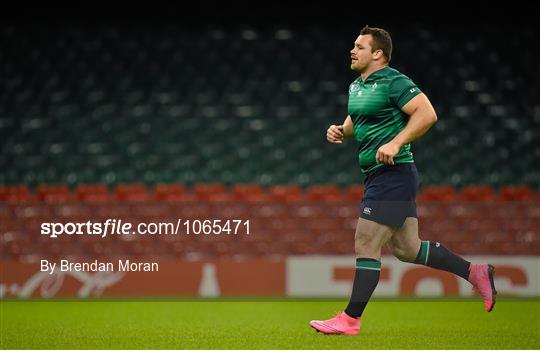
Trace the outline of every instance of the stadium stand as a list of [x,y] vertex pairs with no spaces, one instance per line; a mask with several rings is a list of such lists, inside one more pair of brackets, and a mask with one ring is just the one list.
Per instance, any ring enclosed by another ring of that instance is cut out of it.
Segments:
[[[333,186],[316,185],[305,190],[295,185],[277,185],[268,189],[252,184],[238,184],[231,188],[202,184],[196,188],[209,192],[205,200],[190,194],[182,184],[161,184],[149,189],[141,184],[120,184],[111,192],[118,195],[114,198],[108,197],[109,190],[101,185],[79,186],[75,193],[69,193],[59,201],[24,192],[30,201],[5,197],[0,203],[0,219],[2,235],[2,258],[25,259],[38,254],[53,258],[77,253],[82,256],[97,257],[103,255],[131,254],[135,256],[149,253],[166,257],[170,255],[211,257],[232,255],[236,256],[304,254],[309,253],[353,254],[350,241],[354,232],[358,208],[357,189],[349,187],[345,192]],[[445,198],[427,196],[418,204],[421,236],[443,241],[451,248],[463,254],[540,254],[540,203],[538,194],[533,194],[527,186],[507,186],[502,192],[471,192],[474,197],[457,191],[452,202]],[[113,217],[132,223],[167,222],[175,223],[178,218],[205,220],[249,219],[252,235],[240,235],[230,240],[231,235],[179,235],[160,240],[147,240],[148,236],[130,236],[127,240],[112,238],[97,241],[90,238],[75,241],[60,237],[51,245],[50,239],[29,240],[45,222],[104,222]],[[95,194],[103,195],[106,200],[81,197],[82,189],[98,189]],[[19,186],[3,186],[1,194],[11,194],[26,188]],[[247,189],[258,189],[254,199],[237,197]]]
[[[2,27],[0,39],[6,49],[0,58],[1,68],[0,140],[2,149],[0,184],[66,184],[72,187],[82,183],[114,184],[140,182],[148,184],[177,182],[189,185],[194,183],[321,184],[351,185],[361,182],[354,154],[354,143],[338,146],[325,144],[324,132],[329,124],[341,121],[346,114],[347,86],[354,77],[348,68],[348,52],[358,29],[343,27],[327,31],[317,27],[300,28],[272,27],[201,27],[196,30],[170,24],[149,27],[135,26]],[[440,118],[432,131],[412,146],[425,184],[486,185],[527,184],[536,188],[540,185],[540,173],[535,163],[540,157],[538,87],[538,72],[534,70],[534,49],[520,53],[519,64],[500,66],[513,57],[492,38],[509,38],[503,28],[476,28],[472,37],[465,28],[402,25],[390,27],[395,37],[394,66],[413,78],[432,100]],[[508,40],[512,48],[520,48],[534,41],[534,30],[526,28]]]
[[[353,77],[348,66],[348,53],[359,29],[345,25],[328,30],[314,26],[273,26],[187,27],[168,23],[151,25],[53,26],[1,26],[0,76],[0,234],[2,258],[27,260],[40,254],[59,257],[66,254],[96,256],[120,254],[186,257],[307,254],[353,254],[351,242],[360,199],[364,192],[353,141],[340,146],[325,143],[326,126],[341,121],[346,114],[347,88]],[[523,28],[517,36],[503,28],[475,26],[473,36],[467,27],[444,27],[397,24],[389,27],[396,43],[392,65],[413,78],[434,104],[440,118],[435,127],[412,147],[422,178],[422,188],[418,198],[421,236],[443,241],[460,254],[540,254],[540,99],[539,71],[534,69],[536,50],[513,52],[536,41],[533,28]],[[42,222],[102,220],[120,218],[134,223],[182,218],[250,218],[253,235],[233,241],[221,236],[181,236],[172,240],[148,240],[146,236],[123,241],[104,240],[48,241],[35,235]]]

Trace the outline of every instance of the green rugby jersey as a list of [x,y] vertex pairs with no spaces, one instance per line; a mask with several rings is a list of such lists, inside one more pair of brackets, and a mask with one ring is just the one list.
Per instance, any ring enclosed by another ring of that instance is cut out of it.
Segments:
[[[415,96],[422,93],[412,80],[395,69],[389,67],[385,67],[368,76],[365,82],[359,76],[349,87],[348,113],[353,122],[354,135],[359,144],[359,159],[361,170],[364,174],[368,173],[384,165],[383,163],[377,163],[375,159],[378,148],[393,139],[400,131],[404,129],[408,121],[408,116],[400,109]],[[394,158],[394,163],[414,163],[412,152],[410,150],[410,144],[405,144]]]

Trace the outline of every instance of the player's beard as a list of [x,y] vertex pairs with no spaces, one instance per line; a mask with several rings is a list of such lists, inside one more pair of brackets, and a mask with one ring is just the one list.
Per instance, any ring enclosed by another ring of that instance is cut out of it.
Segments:
[[358,60],[354,61],[352,61],[350,67],[352,71],[359,73],[361,73],[362,69],[359,64]]

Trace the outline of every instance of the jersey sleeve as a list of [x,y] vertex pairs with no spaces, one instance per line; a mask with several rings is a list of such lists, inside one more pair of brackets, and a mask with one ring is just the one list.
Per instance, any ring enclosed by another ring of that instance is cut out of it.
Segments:
[[401,109],[404,105],[408,103],[412,98],[421,93],[421,91],[412,80],[404,76],[398,77],[391,82],[389,88],[389,95],[390,101]]

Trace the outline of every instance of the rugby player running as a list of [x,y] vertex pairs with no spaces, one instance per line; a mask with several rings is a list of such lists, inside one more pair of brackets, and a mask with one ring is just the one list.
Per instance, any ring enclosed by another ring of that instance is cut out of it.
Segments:
[[346,309],[328,320],[312,320],[309,325],[324,334],[358,334],[361,327],[361,316],[379,280],[381,264],[381,248],[386,244],[400,261],[418,264],[450,272],[470,282],[483,298],[486,310],[490,313],[495,305],[494,266],[486,264],[472,264],[435,241],[419,240],[415,198],[419,183],[419,177],[410,148],[410,143],[425,134],[437,120],[436,112],[427,97],[411,79],[389,66],[392,53],[392,41],[388,32],[383,29],[365,26],[355,41],[351,54],[351,69],[360,75],[349,87],[348,115],[342,125],[330,125],[326,136],[329,143],[341,144],[345,138],[355,138],[359,144],[359,159],[361,171],[365,174],[365,193],[360,205],[360,211],[355,234],[356,269],[351,296]]

